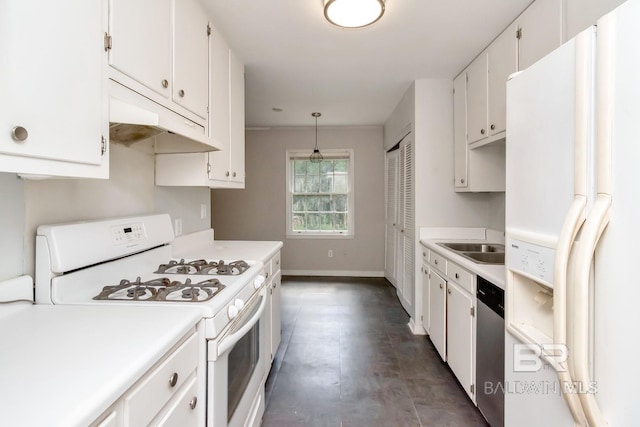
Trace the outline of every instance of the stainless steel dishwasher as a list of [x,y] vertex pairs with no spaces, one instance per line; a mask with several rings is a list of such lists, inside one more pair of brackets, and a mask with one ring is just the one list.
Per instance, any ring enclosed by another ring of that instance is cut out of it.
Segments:
[[477,405],[484,417],[492,427],[504,427],[504,339],[505,335],[504,318],[504,291],[500,288],[478,275],[477,280],[477,324],[476,363]]

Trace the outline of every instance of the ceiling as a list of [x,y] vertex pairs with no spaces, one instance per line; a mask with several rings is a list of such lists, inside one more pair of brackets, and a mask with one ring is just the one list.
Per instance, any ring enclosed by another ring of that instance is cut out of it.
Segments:
[[[247,128],[286,126],[310,126],[315,124],[311,112],[317,111],[323,114],[318,120],[319,126],[366,125],[383,125],[413,80],[423,78],[453,78],[530,4],[531,0],[386,0],[386,10],[382,19],[370,27],[346,30],[331,25],[323,18],[323,0],[206,0],[213,22],[245,63],[246,89],[246,124]],[[284,110],[277,113],[273,108]]]

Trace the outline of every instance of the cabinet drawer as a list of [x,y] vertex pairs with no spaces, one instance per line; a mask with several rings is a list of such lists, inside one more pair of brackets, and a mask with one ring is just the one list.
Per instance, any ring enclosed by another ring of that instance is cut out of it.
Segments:
[[448,261],[447,270],[447,275],[449,279],[459,284],[462,288],[466,290],[474,296],[473,282],[473,274],[454,263]]
[[424,263],[428,263],[430,258],[430,253],[431,251],[424,247],[422,247],[422,251],[421,252],[423,260]]
[[151,426],[168,427],[196,426],[198,423],[198,416],[197,405],[201,405],[205,402],[200,402],[197,398],[197,380],[194,374],[187,382],[183,388],[178,392],[176,396],[166,407],[158,418],[151,423]]
[[126,425],[135,426],[147,425],[185,382],[192,372],[196,371],[198,360],[198,335],[194,333],[156,368],[142,379],[124,399],[124,416]]
[[271,262],[272,274],[274,276],[279,272],[281,268],[280,263],[281,259],[281,255],[279,251],[271,258]]
[[433,267],[441,272],[446,275],[447,273],[447,261],[444,257],[437,253],[432,251],[430,255],[430,262]]

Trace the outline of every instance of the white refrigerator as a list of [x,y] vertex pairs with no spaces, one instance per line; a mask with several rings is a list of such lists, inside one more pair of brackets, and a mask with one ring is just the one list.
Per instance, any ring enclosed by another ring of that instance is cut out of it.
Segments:
[[640,289],[640,79],[640,0],[628,0],[588,29],[527,69],[511,77],[507,86],[506,204],[506,292],[505,383],[499,386],[478,384],[486,390],[505,391],[505,425],[510,426],[640,426]]

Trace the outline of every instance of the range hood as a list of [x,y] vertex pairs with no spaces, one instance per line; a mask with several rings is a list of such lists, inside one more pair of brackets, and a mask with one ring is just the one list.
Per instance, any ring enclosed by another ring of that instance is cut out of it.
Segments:
[[110,98],[110,120],[109,133],[110,141],[121,143],[127,145],[144,140],[164,132],[168,130],[159,127],[159,115],[155,113],[125,102],[115,98]]
[[111,142],[129,145],[162,134],[171,134],[171,139],[164,138],[154,141],[155,151],[163,153],[181,153],[214,151],[218,149],[207,135],[205,127],[137,93],[110,79],[109,94],[109,134]]

